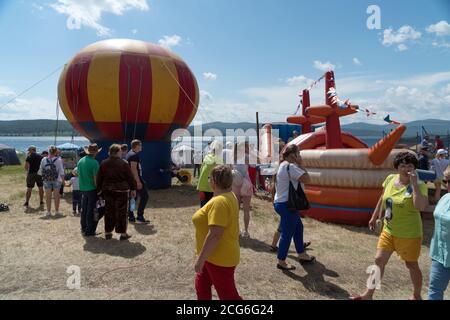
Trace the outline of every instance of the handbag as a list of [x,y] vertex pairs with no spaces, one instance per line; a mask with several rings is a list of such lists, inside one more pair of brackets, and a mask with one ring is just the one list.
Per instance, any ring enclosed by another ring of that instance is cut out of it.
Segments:
[[288,205],[288,210],[293,211],[307,210],[310,209],[310,204],[304,192],[300,182],[299,181],[298,187],[296,190],[291,180],[290,171],[290,163],[287,168],[287,170],[289,178],[289,191],[288,200],[287,207]]

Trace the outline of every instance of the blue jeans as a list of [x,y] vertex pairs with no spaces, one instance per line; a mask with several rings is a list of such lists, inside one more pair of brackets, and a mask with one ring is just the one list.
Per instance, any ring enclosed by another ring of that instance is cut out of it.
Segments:
[[282,261],[286,260],[292,239],[294,239],[294,241],[297,253],[300,254],[304,252],[303,231],[303,225],[300,216],[300,212],[289,211],[287,206],[287,202],[283,203],[275,203],[274,206],[275,211],[280,215],[281,238],[280,239],[278,253],[278,259]]
[[79,213],[81,211],[82,195],[81,191],[77,190],[73,190],[72,197],[73,211],[75,212],[78,210]]
[[81,220],[80,218],[81,226],[81,230],[85,235],[90,236],[95,235],[97,224],[94,220],[94,210],[96,206],[97,198],[97,190],[91,190],[93,191],[82,192],[82,203]]
[[[144,217],[144,212],[147,205],[149,199],[148,190],[145,183],[141,181],[142,185],[142,189],[141,190],[137,190],[137,193],[136,202],[138,198],[139,200],[139,204],[137,210],[137,217],[143,219]],[[134,218],[134,212],[130,211],[129,212],[129,216],[130,218]]]
[[61,187],[61,182],[57,181],[43,181],[43,185],[45,190],[57,190],[59,191]]
[[430,281],[428,297],[429,300],[443,300],[445,290],[446,290],[450,280],[450,268],[446,268],[440,263],[432,259],[432,263],[430,271]]

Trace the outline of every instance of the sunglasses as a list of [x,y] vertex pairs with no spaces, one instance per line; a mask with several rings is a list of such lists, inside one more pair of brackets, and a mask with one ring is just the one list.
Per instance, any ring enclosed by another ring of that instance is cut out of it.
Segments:
[[443,182],[446,186],[447,185],[450,183],[450,179],[446,180],[445,178],[443,181]]

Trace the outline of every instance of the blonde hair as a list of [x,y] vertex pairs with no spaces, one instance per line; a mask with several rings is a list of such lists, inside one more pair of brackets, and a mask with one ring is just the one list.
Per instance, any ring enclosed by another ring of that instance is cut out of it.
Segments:
[[446,177],[450,177],[450,164],[445,170],[443,174],[445,178]]

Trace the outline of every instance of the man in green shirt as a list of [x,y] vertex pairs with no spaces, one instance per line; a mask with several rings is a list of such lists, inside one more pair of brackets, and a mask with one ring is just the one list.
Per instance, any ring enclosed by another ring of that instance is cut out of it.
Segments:
[[96,230],[97,224],[94,220],[94,211],[97,201],[96,178],[99,168],[99,164],[95,158],[97,154],[101,151],[97,144],[92,144],[87,148],[85,148],[86,156],[79,161],[77,166],[78,170],[79,182],[80,190],[83,196],[82,200],[81,223],[81,233],[86,237],[96,236]]

